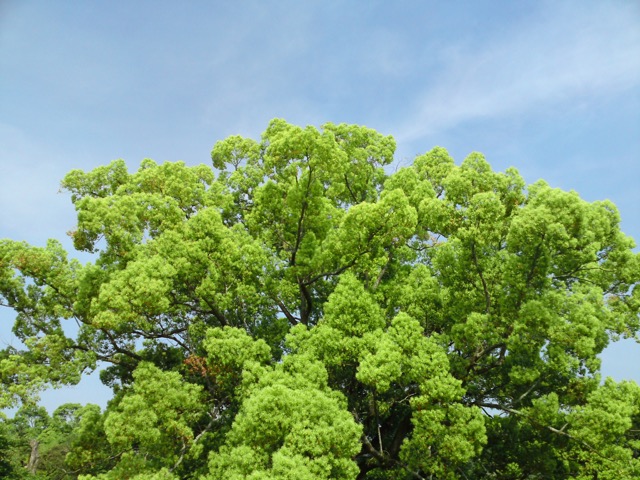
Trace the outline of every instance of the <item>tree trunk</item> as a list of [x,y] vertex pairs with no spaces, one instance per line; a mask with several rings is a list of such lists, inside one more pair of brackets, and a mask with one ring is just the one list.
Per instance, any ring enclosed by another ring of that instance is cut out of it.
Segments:
[[35,439],[30,440],[31,451],[27,467],[27,469],[31,474],[35,474],[37,469],[38,464],[40,460],[39,447],[39,441]]

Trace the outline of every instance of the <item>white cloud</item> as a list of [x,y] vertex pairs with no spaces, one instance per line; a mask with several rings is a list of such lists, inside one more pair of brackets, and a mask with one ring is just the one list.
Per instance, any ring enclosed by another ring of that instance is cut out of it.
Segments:
[[468,48],[452,45],[445,53],[444,66],[417,100],[417,106],[404,126],[397,131],[396,138],[400,141],[409,141],[442,131],[466,121],[483,118],[492,118],[532,112],[549,105],[559,105],[579,99],[611,94],[640,85],[640,15],[637,8],[630,4],[608,2],[581,9],[565,4],[558,6],[551,4],[524,23],[515,24],[503,34],[487,38],[487,42]]

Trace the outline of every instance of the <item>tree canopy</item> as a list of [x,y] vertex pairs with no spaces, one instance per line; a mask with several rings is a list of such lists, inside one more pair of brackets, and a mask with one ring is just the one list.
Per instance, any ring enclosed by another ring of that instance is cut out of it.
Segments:
[[[129,172],[122,159],[90,171],[72,170],[61,183],[77,210],[77,227],[69,233],[77,250],[94,254],[94,261],[84,264],[70,257],[56,239],[39,248],[14,240],[0,240],[0,303],[17,312],[13,331],[25,348],[0,351],[0,408],[21,406],[14,418],[0,422],[0,472],[9,478],[104,479],[423,479],[488,478],[511,479],[619,479],[640,477],[640,389],[635,382],[601,381],[599,353],[619,336],[638,338],[640,323],[640,255],[633,252],[634,242],[620,231],[618,211],[610,201],[589,202],[540,181],[528,186],[514,168],[495,173],[481,154],[473,152],[459,165],[439,146],[389,175],[396,141],[366,127],[345,124],[303,128],[273,119],[259,141],[235,135],[214,144],[211,166],[143,161],[136,172]],[[94,405],[65,405],[50,416],[36,405],[38,392],[48,387],[74,384],[100,362],[107,365],[99,374],[115,394],[104,412]]]

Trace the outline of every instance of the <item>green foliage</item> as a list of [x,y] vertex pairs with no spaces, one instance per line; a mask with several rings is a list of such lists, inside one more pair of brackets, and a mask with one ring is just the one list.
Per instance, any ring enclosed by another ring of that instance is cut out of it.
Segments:
[[327,387],[327,372],[321,363],[302,356],[290,356],[273,369],[263,369],[245,378],[245,398],[220,451],[211,455],[210,466],[210,479],[238,479],[242,478],[263,479],[289,479],[297,478],[320,479],[352,479],[359,473],[356,465],[351,459],[359,452],[361,428],[346,409],[346,401],[343,395]]
[[113,468],[118,453],[108,442],[104,427],[105,415],[97,405],[88,404],[79,411],[79,419],[75,428],[70,436],[70,449],[65,458],[65,463],[72,472],[81,472],[87,474],[95,474]]
[[[344,124],[302,128],[274,119],[258,141],[237,136],[216,143],[211,153],[213,167],[144,161],[134,173],[120,160],[88,172],[72,170],[62,182],[77,211],[78,225],[70,234],[76,249],[93,253],[96,261],[81,265],[52,240],[43,249],[11,240],[0,240],[0,302],[17,311],[13,332],[25,347],[0,351],[0,408],[23,405],[14,418],[0,420],[0,474],[8,478],[159,479],[334,479],[498,478],[502,479],[635,478],[640,475],[640,393],[635,383],[600,382],[598,354],[619,336],[638,338],[640,301],[640,256],[633,252],[634,242],[620,231],[618,210],[608,201],[590,203],[540,181],[528,187],[515,169],[495,173],[481,154],[472,153],[459,165],[439,146],[389,176],[384,168],[392,163],[395,141],[368,128]],[[107,364],[100,377],[115,393],[105,412],[94,406],[65,405],[51,416],[34,405],[42,388],[76,383],[100,361]]]
[[582,479],[591,478],[595,475],[602,479],[638,478],[640,474],[640,437],[637,432],[640,421],[640,388],[636,383],[624,382],[617,384],[608,378],[605,383],[589,394],[588,402],[571,413],[572,435],[577,441],[573,444],[571,454],[583,467],[575,477]]
[[25,479],[42,478],[64,480],[72,479],[77,477],[72,464],[67,460],[78,441],[79,428],[84,419],[86,411],[99,408],[94,405],[65,404],[57,408],[51,417],[43,407],[28,404],[19,408],[12,419],[2,418],[0,425],[0,450],[3,454],[1,465],[6,478]]
[[183,382],[178,372],[164,372],[151,364],[143,362],[136,369],[133,375],[134,379],[132,391],[121,399],[110,411],[105,421],[105,431],[109,443],[119,449],[126,450],[135,447],[144,453],[145,457],[160,461],[172,462],[172,453],[182,448],[188,447],[193,440],[194,435],[189,425],[196,420],[200,412],[202,387]]

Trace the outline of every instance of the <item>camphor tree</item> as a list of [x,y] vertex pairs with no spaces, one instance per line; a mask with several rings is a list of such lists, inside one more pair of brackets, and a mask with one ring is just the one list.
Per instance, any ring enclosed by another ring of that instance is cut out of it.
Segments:
[[71,234],[76,250],[95,253],[95,263],[73,261],[53,239],[43,249],[7,239],[0,243],[0,301],[18,312],[13,330],[26,346],[23,351],[8,349],[0,353],[1,407],[32,402],[40,388],[77,383],[82,373],[106,362],[101,378],[115,393],[105,412],[87,405],[75,423],[66,458],[69,472],[84,479],[367,479],[540,478],[619,479],[640,477],[640,388],[633,382],[600,381],[598,354],[617,337],[638,337],[640,300],[640,258],[631,239],[620,232],[618,210],[608,201],[590,203],[540,181],[527,187],[515,169],[495,173],[481,155],[473,152],[458,167],[443,148],[435,148],[390,176],[383,169],[393,161],[395,141],[368,128],[341,124],[302,128],[274,119],[259,142],[235,135],[215,144],[212,153],[213,167],[143,161],[138,171],[130,174],[122,160],[89,172],[73,170],[62,181],[77,210],[78,226]]

